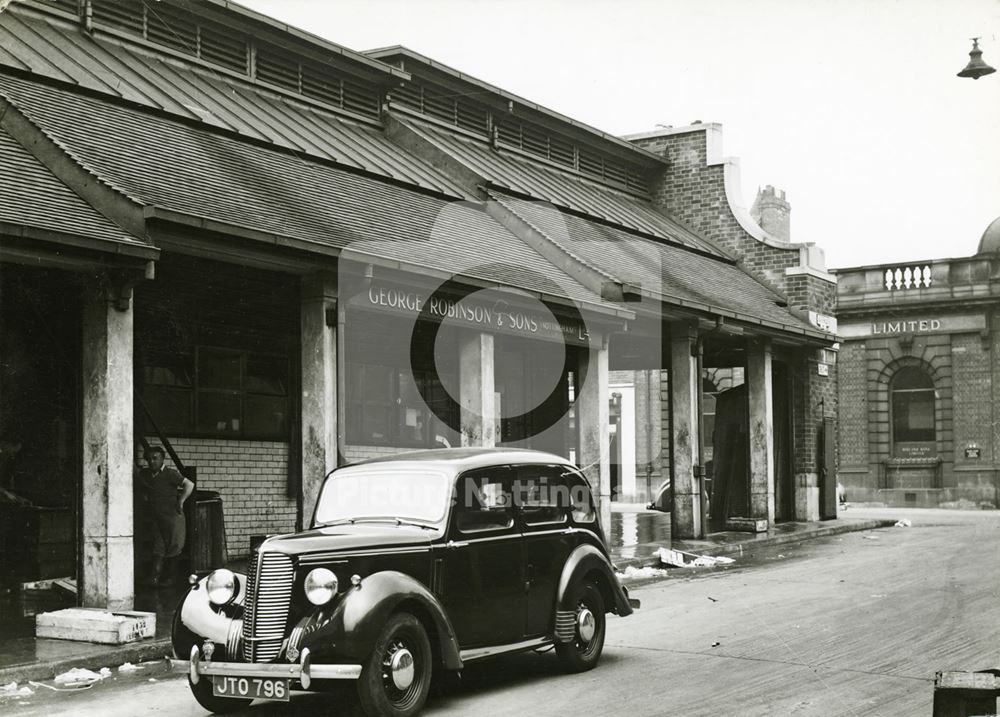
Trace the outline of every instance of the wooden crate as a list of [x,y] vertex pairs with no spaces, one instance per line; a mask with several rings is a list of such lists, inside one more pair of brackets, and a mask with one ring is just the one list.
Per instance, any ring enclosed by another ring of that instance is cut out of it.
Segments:
[[40,637],[113,644],[121,644],[153,637],[156,631],[156,614],[151,612],[127,611],[111,612],[96,608],[69,608],[36,615],[36,637]]

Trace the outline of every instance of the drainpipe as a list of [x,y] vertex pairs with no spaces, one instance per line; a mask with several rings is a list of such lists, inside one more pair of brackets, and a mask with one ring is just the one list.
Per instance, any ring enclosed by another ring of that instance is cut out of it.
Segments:
[[695,350],[696,368],[696,375],[695,388],[698,434],[697,463],[694,469],[699,492],[699,500],[700,522],[701,529],[699,537],[703,538],[707,536],[708,532],[707,524],[709,505],[706,482],[706,473],[704,463],[704,434],[702,381],[704,344],[703,339],[699,331]]

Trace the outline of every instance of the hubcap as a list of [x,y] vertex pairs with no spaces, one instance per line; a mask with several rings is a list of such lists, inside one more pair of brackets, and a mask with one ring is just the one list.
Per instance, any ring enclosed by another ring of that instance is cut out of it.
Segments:
[[577,616],[577,627],[580,638],[584,643],[589,643],[594,637],[596,630],[596,622],[593,614],[587,607],[581,607]]
[[392,656],[390,663],[390,673],[394,686],[399,690],[403,691],[409,688],[413,684],[415,673],[413,656],[409,650],[405,648],[399,648]]

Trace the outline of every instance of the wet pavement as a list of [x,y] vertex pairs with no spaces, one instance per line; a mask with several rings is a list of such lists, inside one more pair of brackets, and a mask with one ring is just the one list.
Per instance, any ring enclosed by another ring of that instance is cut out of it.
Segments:
[[[127,645],[107,645],[34,637],[34,614],[74,606],[75,598],[57,591],[43,591],[27,594],[12,590],[0,596],[0,684],[28,680],[43,680],[75,667],[114,667],[126,662],[158,661],[162,665],[162,658],[170,653],[169,634],[174,611],[186,588],[182,580],[172,586],[157,588],[139,586],[136,596],[135,610],[153,612],[157,614],[156,637]],[[703,540],[671,540],[671,514],[649,510],[640,505],[614,504],[609,531],[612,559],[617,569],[659,566],[658,552],[661,547],[670,547],[698,555],[739,555],[748,549],[891,525],[894,519],[863,511],[831,521],[812,523],[782,523],[766,533],[725,532],[712,534]],[[233,560],[227,567],[242,569],[241,561]]]

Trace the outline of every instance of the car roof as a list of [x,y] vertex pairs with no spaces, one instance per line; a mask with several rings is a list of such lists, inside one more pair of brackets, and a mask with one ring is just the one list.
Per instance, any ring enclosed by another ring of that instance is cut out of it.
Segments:
[[553,464],[573,466],[566,458],[550,453],[535,450],[512,448],[481,448],[465,447],[419,450],[403,452],[389,456],[383,456],[356,462],[342,468],[351,468],[379,464],[410,465],[414,467],[427,468],[433,466],[457,473],[471,469],[497,465],[520,464]]

